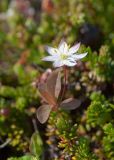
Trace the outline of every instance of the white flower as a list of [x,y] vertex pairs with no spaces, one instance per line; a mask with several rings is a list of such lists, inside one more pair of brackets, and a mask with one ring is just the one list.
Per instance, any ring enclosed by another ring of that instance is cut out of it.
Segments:
[[58,47],[59,48],[55,48],[47,46],[46,48],[47,52],[51,55],[44,58],[42,59],[45,61],[51,61],[53,62],[53,66],[56,67],[66,66],[70,66],[71,67],[76,65],[77,63],[76,61],[83,58],[87,55],[87,53],[77,54],[77,52],[80,46],[80,43],[79,43],[75,45],[70,48],[69,47],[65,41],[61,41]]

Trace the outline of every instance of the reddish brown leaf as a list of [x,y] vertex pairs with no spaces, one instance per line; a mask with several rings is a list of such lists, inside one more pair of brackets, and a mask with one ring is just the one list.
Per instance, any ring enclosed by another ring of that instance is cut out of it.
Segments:
[[37,111],[37,117],[40,122],[41,124],[42,122],[42,124],[46,122],[49,117],[51,111],[51,107],[48,105],[43,105],[39,107]]
[[59,71],[58,76],[56,81],[55,92],[55,96],[57,99],[59,95],[61,90],[61,73]]
[[55,97],[58,98],[61,88],[61,79],[60,70],[58,69],[52,72],[52,73],[47,80],[46,85],[47,83],[47,88],[48,92],[52,95],[50,96],[53,96],[54,99]]
[[60,106],[61,108],[67,110],[73,110],[77,108],[81,105],[81,101],[77,99],[74,99],[70,98],[65,100],[60,104]]
[[45,100],[47,102],[51,105],[55,106],[57,102],[56,99],[59,95],[61,88],[61,79],[60,70],[58,69],[56,70],[50,75],[45,83],[40,83],[38,86],[39,92],[40,92],[42,96]]
[[39,91],[41,95],[44,99],[45,101],[52,105],[56,105],[56,101],[55,97],[53,97],[47,89],[47,84],[45,83],[41,84],[39,84],[38,87]]

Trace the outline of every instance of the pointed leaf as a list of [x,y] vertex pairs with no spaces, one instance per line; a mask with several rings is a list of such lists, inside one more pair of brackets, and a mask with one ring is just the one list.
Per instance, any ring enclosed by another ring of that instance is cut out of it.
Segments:
[[43,151],[43,144],[42,140],[38,131],[37,130],[34,134],[33,132],[32,138],[31,136],[30,147],[29,148],[31,153],[35,156],[38,157],[40,157]]
[[52,105],[55,105],[56,104],[56,100],[55,97],[53,97],[47,89],[47,84],[45,83],[41,84],[41,82],[38,86],[39,91],[41,95],[44,99],[45,101]]
[[46,122],[49,116],[51,111],[51,107],[48,105],[43,105],[39,107],[37,111],[37,117],[40,122],[41,124],[42,122],[42,124]]
[[9,158],[6,160],[39,160],[39,158],[37,158],[29,154],[25,155],[21,157],[15,157]]
[[58,96],[60,92],[61,87],[61,83],[60,80],[61,82],[60,70],[58,69],[54,71],[53,72],[49,77],[47,80],[46,85],[47,83],[47,88],[49,92],[53,97],[53,98],[58,97]]
[[55,92],[55,96],[57,99],[59,95],[61,90],[61,73],[59,71],[58,76],[56,81]]
[[56,105],[56,98],[58,98],[61,88],[61,80],[60,69],[58,69],[54,71],[48,78],[46,82],[47,83],[39,84],[38,86],[39,92],[40,92],[42,96],[46,101],[47,102],[52,105]]
[[74,99],[70,98],[65,100],[60,104],[60,106],[61,108],[67,110],[73,110],[77,108],[81,105],[81,101],[77,99]]

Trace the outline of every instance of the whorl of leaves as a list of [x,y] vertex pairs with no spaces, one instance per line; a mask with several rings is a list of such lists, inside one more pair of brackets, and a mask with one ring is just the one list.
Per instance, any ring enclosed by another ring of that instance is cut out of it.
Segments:
[[76,150],[76,154],[75,152],[76,159],[81,160],[98,160],[98,159],[95,154],[91,153],[89,145],[89,140],[87,138],[81,137],[77,142]]
[[91,124],[94,128],[95,126],[99,126],[103,127],[101,126],[105,124],[105,123],[110,121],[112,117],[110,105],[110,103],[105,100],[104,96],[103,96],[98,92],[99,93],[95,92],[97,93],[93,93],[91,96],[92,101],[90,105],[87,110],[87,122]]
[[109,159],[112,160],[113,160],[114,156],[114,151],[113,153],[114,149],[114,124],[110,123],[107,123],[103,128],[104,132],[103,143],[102,144],[104,151],[104,152]]

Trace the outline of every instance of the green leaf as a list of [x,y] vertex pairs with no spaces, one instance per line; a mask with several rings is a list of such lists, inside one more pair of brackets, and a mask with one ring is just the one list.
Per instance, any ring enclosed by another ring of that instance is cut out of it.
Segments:
[[98,156],[97,158],[95,154],[91,152],[89,145],[89,143],[90,143],[88,139],[84,137],[80,137],[77,143],[76,151],[75,155],[77,160],[98,160]]
[[31,138],[30,149],[31,154],[32,154],[38,158],[41,156],[43,149],[43,143],[38,131],[37,131],[34,133],[33,134]]
[[21,157],[16,158],[18,157],[8,158],[8,160],[41,160],[37,158],[30,155],[26,155]]

